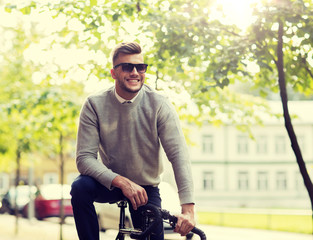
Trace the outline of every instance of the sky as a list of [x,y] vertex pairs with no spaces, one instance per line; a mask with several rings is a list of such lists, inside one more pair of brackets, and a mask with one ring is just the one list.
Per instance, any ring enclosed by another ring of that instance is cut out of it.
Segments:
[[[251,4],[254,4],[260,2],[260,0],[216,0],[216,4],[212,7],[214,8],[212,17],[217,19],[221,21],[222,23],[227,24],[234,24],[236,25],[244,31],[252,22],[253,21]],[[223,12],[216,10],[222,8]]]

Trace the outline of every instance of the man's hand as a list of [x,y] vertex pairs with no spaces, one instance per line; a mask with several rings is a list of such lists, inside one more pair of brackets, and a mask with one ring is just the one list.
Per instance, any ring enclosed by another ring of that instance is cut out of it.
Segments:
[[114,178],[112,182],[112,186],[120,188],[122,191],[124,196],[129,199],[132,205],[134,210],[136,210],[141,206],[145,205],[148,201],[148,197],[146,192],[144,188],[133,182],[127,178],[120,176],[118,176]]
[[183,204],[182,207],[182,213],[176,216],[178,219],[174,232],[180,233],[182,235],[180,236],[185,236],[193,229],[195,225],[194,212],[194,205],[193,203],[191,204]]

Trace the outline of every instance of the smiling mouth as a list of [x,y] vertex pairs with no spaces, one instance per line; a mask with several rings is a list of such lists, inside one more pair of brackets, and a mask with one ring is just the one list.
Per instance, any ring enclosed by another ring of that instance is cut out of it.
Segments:
[[141,81],[138,79],[127,79],[127,82],[133,83],[137,83]]

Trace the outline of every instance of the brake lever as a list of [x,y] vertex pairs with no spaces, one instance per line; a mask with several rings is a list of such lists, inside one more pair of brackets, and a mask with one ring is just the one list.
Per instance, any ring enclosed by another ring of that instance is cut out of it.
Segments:
[[162,218],[165,220],[169,220],[169,222],[173,229],[175,228],[177,221],[178,220],[176,216],[170,214],[170,212],[166,210],[162,209],[160,209]]

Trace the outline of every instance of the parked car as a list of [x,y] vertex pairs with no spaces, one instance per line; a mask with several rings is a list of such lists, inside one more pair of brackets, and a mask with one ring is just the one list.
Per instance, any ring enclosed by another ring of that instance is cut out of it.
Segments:
[[[71,197],[70,193],[71,187],[70,185],[64,185],[62,190],[62,185],[58,184],[49,184],[47,185],[42,185],[39,189],[34,201],[35,217],[40,220],[50,217],[60,217],[60,212],[61,200],[62,192],[63,194],[64,217],[73,216],[73,212],[71,202]],[[26,217],[28,216],[28,205],[26,205],[23,210],[23,216]]]
[[[117,230],[119,226],[120,208],[115,203],[111,204],[95,203],[95,207],[97,212],[100,230],[105,231],[109,229],[113,229]],[[174,189],[169,183],[165,182],[161,182],[159,186],[160,190],[160,194],[162,199],[162,208],[168,210],[172,214],[179,214],[181,211],[180,204],[177,192]],[[173,235],[171,234],[175,234],[178,236],[174,238],[179,240],[179,234],[173,232],[172,227],[168,224],[164,224],[165,239],[169,239],[167,237],[168,234]],[[130,214],[127,208],[125,212],[126,217],[126,221],[125,226],[127,228],[132,227],[132,223]],[[191,239],[193,234],[190,234],[186,239]],[[172,237],[169,238],[172,239]]]
[[15,202],[17,206],[18,213],[21,213],[25,205],[30,201],[30,196],[34,197],[35,194],[37,190],[36,186],[20,185],[16,187],[15,186],[10,188],[9,189],[4,195],[1,201],[1,205],[0,212],[3,213],[15,214]]

